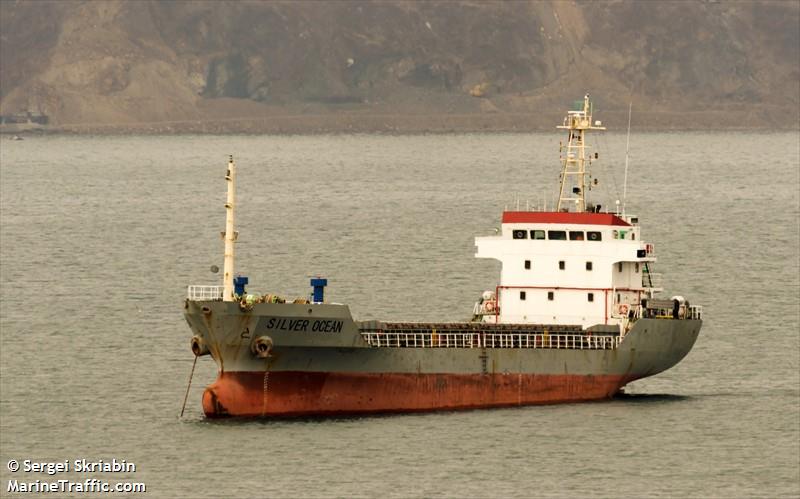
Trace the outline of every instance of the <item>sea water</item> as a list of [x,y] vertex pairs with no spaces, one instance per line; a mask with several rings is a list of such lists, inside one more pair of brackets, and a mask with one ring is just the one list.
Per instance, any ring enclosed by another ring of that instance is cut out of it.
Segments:
[[[237,271],[249,277],[252,292],[308,296],[310,275],[328,278],[327,299],[348,304],[357,320],[465,321],[481,292],[497,284],[499,262],[474,258],[474,236],[493,235],[503,209],[552,208],[559,175],[558,134],[87,137],[31,136],[20,142],[0,137],[0,494],[6,497],[10,481],[142,482],[151,497],[677,497],[681,496],[796,497],[800,494],[800,293],[798,261],[799,146],[797,133],[634,133],[625,184],[625,135],[608,133],[590,141],[600,158],[591,166],[598,183],[590,194],[596,202],[640,216],[644,240],[654,243],[668,298],[677,293],[704,307],[704,324],[694,350],[672,370],[628,385],[625,396],[604,402],[428,414],[278,421],[206,420],[199,404],[203,388],[215,379],[216,367],[208,356],[197,361],[184,418],[178,418],[192,367],[188,327],[181,315],[187,284],[219,284],[209,267],[222,264],[226,162],[232,153],[238,166]],[[10,472],[12,460],[18,463],[134,462],[135,472]]]

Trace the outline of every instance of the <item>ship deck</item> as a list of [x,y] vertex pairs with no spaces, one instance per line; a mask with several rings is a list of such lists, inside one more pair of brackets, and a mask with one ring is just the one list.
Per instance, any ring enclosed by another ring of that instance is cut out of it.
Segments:
[[446,323],[386,322],[378,321],[367,321],[358,323],[358,328],[363,339],[372,347],[417,348],[527,348],[604,350],[617,348],[622,340],[617,326],[609,326],[599,325],[585,330],[579,325],[513,324],[500,324],[477,322]]

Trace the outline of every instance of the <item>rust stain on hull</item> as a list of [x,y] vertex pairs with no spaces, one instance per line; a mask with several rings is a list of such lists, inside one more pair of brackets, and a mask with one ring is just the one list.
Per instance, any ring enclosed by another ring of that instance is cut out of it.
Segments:
[[203,410],[208,417],[240,416],[274,416],[279,417],[452,410],[542,404],[605,399],[611,397],[633,378],[622,375],[516,374],[454,374],[283,372],[269,372],[269,383],[265,383],[264,372],[222,372],[214,383],[207,387],[203,396]]

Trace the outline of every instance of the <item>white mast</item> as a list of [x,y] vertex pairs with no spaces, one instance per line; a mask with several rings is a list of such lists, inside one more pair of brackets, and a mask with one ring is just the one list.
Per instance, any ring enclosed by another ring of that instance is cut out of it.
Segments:
[[628,127],[627,131],[626,148],[625,164],[624,175],[623,192],[622,207],[622,214],[625,215],[626,196],[627,190],[627,180],[628,174],[629,154],[630,132],[631,124],[632,102],[630,100],[629,105]]
[[582,110],[569,111],[563,125],[556,128],[569,130],[567,147],[564,155],[564,147],[561,147],[561,160],[562,164],[560,193],[556,211],[571,211],[569,206],[574,206],[574,212],[586,212],[586,194],[587,186],[586,177],[587,173],[586,168],[585,134],[586,130],[605,130],[599,121],[592,125],[592,107],[587,93],[584,98]]
[[235,165],[232,154],[229,158],[228,168],[226,177],[227,185],[227,202],[225,203],[226,213],[226,223],[225,232],[222,233],[225,243],[224,255],[223,292],[223,301],[233,301],[234,250],[234,244],[237,238],[238,233],[234,231],[234,221],[236,174]]

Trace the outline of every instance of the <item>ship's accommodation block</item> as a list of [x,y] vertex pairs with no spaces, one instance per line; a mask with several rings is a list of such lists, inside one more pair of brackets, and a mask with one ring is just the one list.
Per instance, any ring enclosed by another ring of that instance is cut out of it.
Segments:
[[638,311],[641,299],[659,290],[655,275],[650,272],[650,266],[655,260],[652,246],[641,241],[637,217],[622,217],[608,213],[573,212],[504,212],[501,232],[495,236],[476,238],[477,257],[498,259],[502,264],[501,277],[496,290],[496,302],[492,307],[495,313],[483,317],[488,322],[513,323],[577,324],[587,327],[599,324],[619,324],[621,320]]

